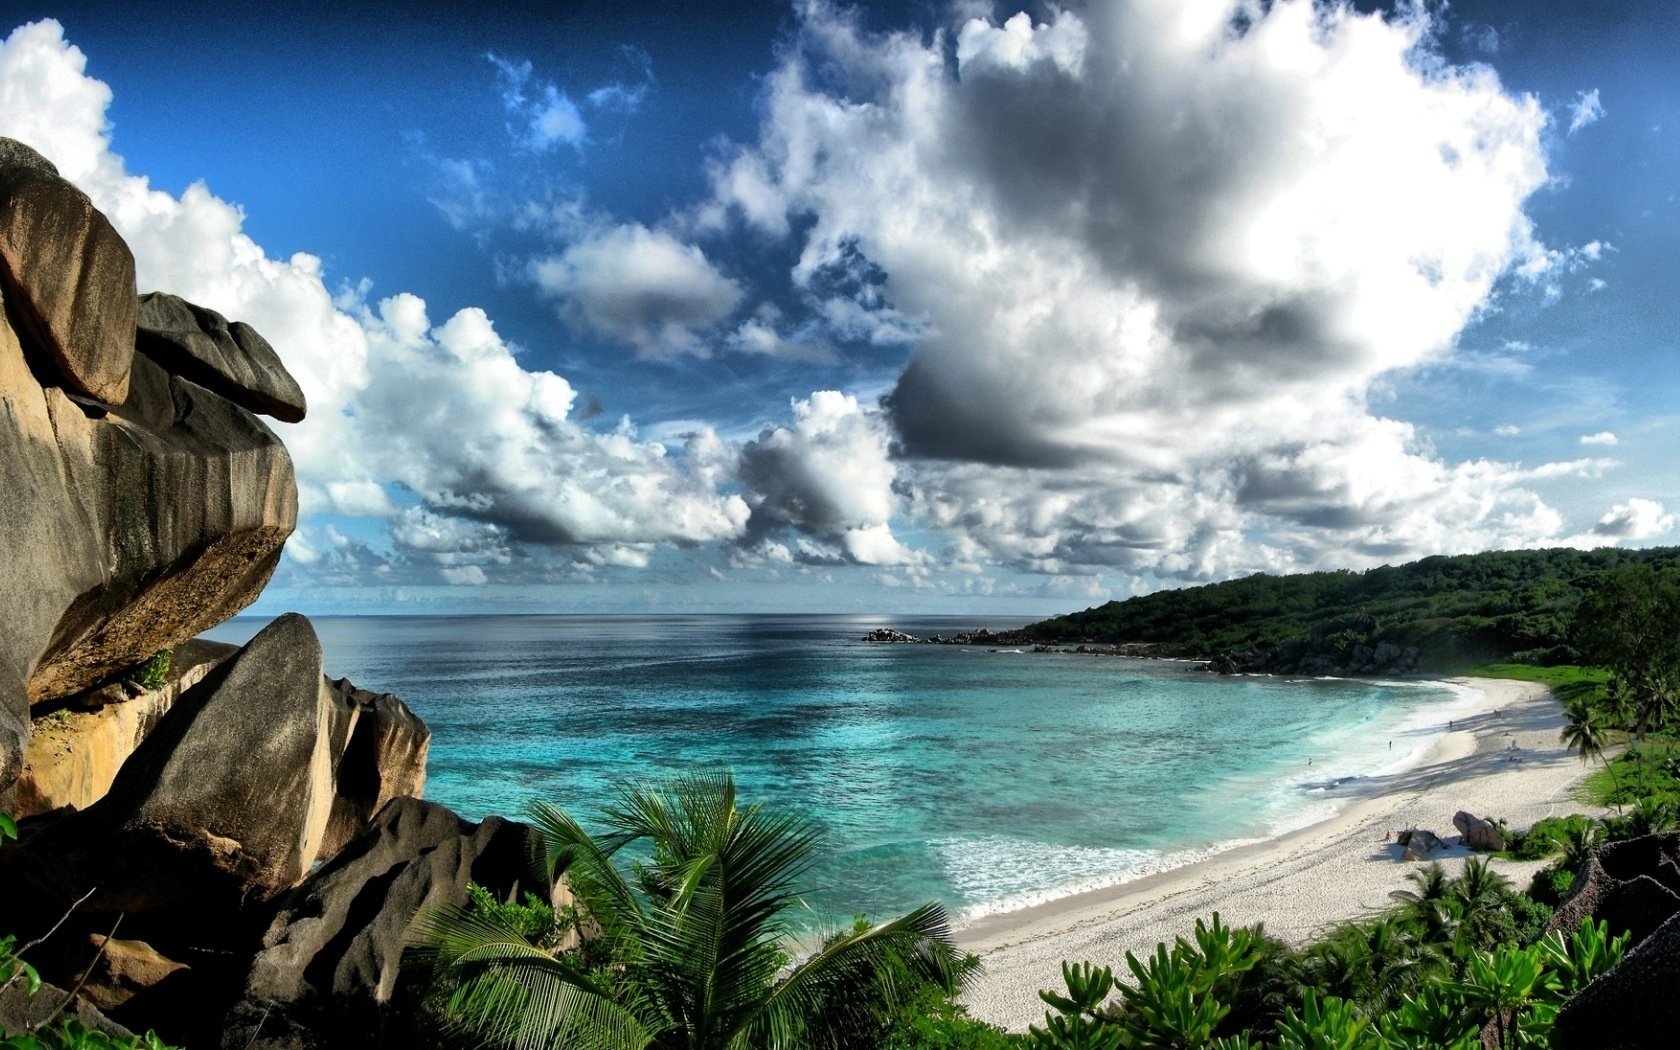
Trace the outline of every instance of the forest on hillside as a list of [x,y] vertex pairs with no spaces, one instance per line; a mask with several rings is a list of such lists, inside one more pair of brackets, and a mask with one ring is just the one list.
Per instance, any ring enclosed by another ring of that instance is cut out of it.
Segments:
[[1361,631],[1362,641],[1418,647],[1427,668],[1442,669],[1505,660],[1541,664],[1574,663],[1579,659],[1570,642],[1570,625],[1583,595],[1604,572],[1622,565],[1644,563],[1659,571],[1680,570],[1680,547],[1637,550],[1556,548],[1431,557],[1398,566],[1286,575],[1257,574],[1242,579],[1139,596],[1030,624],[1022,632],[1033,640],[1058,643],[1151,644],[1164,656],[1205,657],[1305,640],[1316,625],[1368,616],[1376,618],[1375,630]]

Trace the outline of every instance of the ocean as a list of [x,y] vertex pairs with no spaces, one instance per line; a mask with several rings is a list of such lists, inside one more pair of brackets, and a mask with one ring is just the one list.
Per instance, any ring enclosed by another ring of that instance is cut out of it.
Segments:
[[[474,819],[494,812],[516,817],[535,798],[564,806],[586,824],[623,782],[697,770],[730,770],[748,799],[768,799],[808,814],[826,833],[809,882],[810,928],[845,923],[855,914],[889,917],[936,897],[962,922],[1147,875],[1323,819],[1370,778],[1417,762],[1439,730],[1474,698],[1456,686],[1424,681],[1294,680],[1210,675],[1188,663],[861,641],[864,632],[883,625],[921,635],[1021,625],[1021,619],[764,615],[606,616],[317,617],[329,675],[401,696],[433,729],[426,795]],[[265,622],[241,617],[212,634],[243,642]]]

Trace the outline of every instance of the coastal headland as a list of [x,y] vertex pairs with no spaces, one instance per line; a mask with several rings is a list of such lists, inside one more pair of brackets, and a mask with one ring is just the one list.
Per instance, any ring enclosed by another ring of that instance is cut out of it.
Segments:
[[[1542,685],[1500,679],[1454,679],[1481,694],[1474,712],[1444,727],[1420,762],[1409,769],[1365,782],[1333,818],[1262,842],[1239,847],[1190,865],[1114,886],[980,919],[957,934],[962,947],[981,956],[985,972],[963,999],[974,1016],[1016,1031],[1043,1020],[1045,1008],[1036,991],[1060,987],[1062,962],[1086,960],[1124,972],[1127,951],[1141,956],[1191,930],[1196,920],[1216,911],[1229,926],[1262,923],[1269,933],[1299,944],[1334,925],[1378,911],[1391,903],[1390,892],[1407,887],[1406,874],[1426,862],[1405,862],[1390,833],[1411,828],[1435,829],[1451,847],[1429,855],[1455,871],[1470,854],[1452,833],[1452,816],[1459,811],[1502,819],[1515,827],[1585,807],[1571,800],[1571,792],[1589,770],[1557,740],[1564,721],[1562,707]],[[1541,863],[1493,860],[1496,868],[1521,887]]]

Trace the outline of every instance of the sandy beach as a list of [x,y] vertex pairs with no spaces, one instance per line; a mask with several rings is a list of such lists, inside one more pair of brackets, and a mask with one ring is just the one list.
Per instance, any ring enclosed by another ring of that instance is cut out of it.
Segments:
[[[1324,927],[1388,907],[1390,891],[1406,887],[1405,875],[1419,865],[1401,860],[1399,847],[1385,842],[1386,832],[1415,826],[1434,830],[1454,846],[1436,855],[1453,870],[1470,854],[1458,844],[1451,817],[1461,809],[1521,827],[1547,816],[1588,808],[1569,797],[1589,769],[1557,740],[1564,719],[1560,705],[1543,687],[1527,682],[1486,679],[1454,679],[1483,694],[1478,709],[1441,734],[1417,766],[1361,785],[1362,792],[1332,818],[1284,836],[1224,852],[1204,861],[1108,888],[986,918],[957,932],[960,946],[981,956],[986,970],[964,999],[972,1015],[1015,1031],[1044,1018],[1038,989],[1061,987],[1060,963],[1087,960],[1123,971],[1126,951],[1147,955],[1157,943],[1190,932],[1196,919],[1216,911],[1230,925],[1264,924],[1268,931],[1294,944],[1311,938]],[[1494,861],[1520,888],[1543,862]]]

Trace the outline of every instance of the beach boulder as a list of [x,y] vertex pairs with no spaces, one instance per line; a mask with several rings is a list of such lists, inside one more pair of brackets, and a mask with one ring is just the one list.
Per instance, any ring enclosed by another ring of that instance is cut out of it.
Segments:
[[396,695],[359,689],[345,678],[325,682],[331,702],[330,749],[333,755],[335,796],[321,848],[321,856],[330,856],[367,827],[369,822],[389,801],[402,796],[420,797],[423,792],[430,735],[429,727]]
[[1407,829],[1396,833],[1395,840],[1402,849],[1402,859],[1409,861],[1421,860],[1433,851],[1444,848],[1446,843],[1432,831],[1425,829]]
[[106,796],[89,808],[59,820],[17,849],[6,865],[30,888],[42,914],[57,914],[84,893],[93,893],[77,912],[79,920],[96,925],[124,915],[123,930],[169,951],[171,945],[228,945],[247,935],[236,918],[299,882],[317,858],[335,796],[327,728],[332,712],[322,676],[320,646],[305,618],[288,614],[273,623],[182,695],[119,771]]
[[1477,817],[1465,811],[1458,811],[1452,818],[1454,826],[1460,833],[1463,844],[1469,849],[1486,852],[1503,850],[1506,846],[1504,835],[1491,820]]
[[[0,287],[0,549],[28,554],[0,560],[0,792],[12,784],[21,771],[32,706],[53,705],[111,682],[150,657],[228,619],[256,597],[274,569],[298,514],[292,462],[280,441],[252,413],[134,353],[133,287],[110,279],[102,248],[66,249],[35,223],[14,223],[3,235],[9,276]],[[42,302],[73,304],[67,322],[54,306],[32,327],[13,327],[42,306],[24,308],[20,290],[29,281],[60,282],[59,265],[81,282],[74,291],[36,294]],[[90,355],[86,382],[73,383],[54,355],[59,344]],[[100,306],[98,290],[131,303],[125,320]],[[32,278],[38,247],[53,264]],[[15,165],[0,169],[0,182],[28,169]],[[122,329],[123,354],[109,346]]]
[[162,683],[150,689],[132,681],[110,683],[74,696],[52,716],[36,721],[26,750],[23,768],[3,808],[19,819],[61,808],[85,809],[105,796],[122,765],[186,690],[200,682],[218,664],[238,650],[235,646],[195,639],[172,649],[169,672]]

